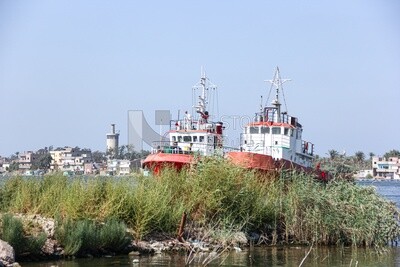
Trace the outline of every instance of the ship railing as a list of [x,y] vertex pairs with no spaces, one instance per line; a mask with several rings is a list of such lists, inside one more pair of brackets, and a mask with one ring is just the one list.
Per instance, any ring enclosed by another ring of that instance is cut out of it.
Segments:
[[267,121],[274,122],[279,121],[285,123],[289,123],[291,117],[285,112],[286,113],[277,114],[277,109],[274,107],[266,107],[265,106],[264,111],[255,113],[256,119],[254,120],[259,121]]
[[302,153],[308,155],[313,156],[314,154],[314,144],[310,142],[306,141],[303,140],[302,143],[301,150],[302,148]]
[[203,155],[222,154],[222,155],[228,152],[234,151],[238,151],[240,149],[232,147],[224,146],[221,144],[209,144],[197,142],[184,143],[182,142],[176,143],[172,141],[155,141],[152,145],[152,153],[181,154],[198,154]]
[[179,119],[181,120],[171,120],[170,123],[170,130],[188,130],[186,131],[195,130],[204,130],[210,132],[217,132],[218,134],[218,126],[222,128],[222,124],[221,122],[203,121],[201,119],[197,120]]

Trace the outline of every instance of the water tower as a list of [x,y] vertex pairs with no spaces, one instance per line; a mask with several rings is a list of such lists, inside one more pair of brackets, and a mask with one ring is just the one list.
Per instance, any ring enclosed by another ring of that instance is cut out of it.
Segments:
[[111,133],[109,133],[105,136],[107,136],[107,154],[109,154],[111,158],[115,158],[118,152],[119,138],[119,133],[116,133],[115,130],[115,124],[111,124]]

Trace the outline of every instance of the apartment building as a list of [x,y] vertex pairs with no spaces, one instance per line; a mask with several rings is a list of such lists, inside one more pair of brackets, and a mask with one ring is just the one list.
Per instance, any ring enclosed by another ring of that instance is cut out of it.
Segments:
[[65,171],[83,174],[85,169],[85,164],[92,162],[92,157],[91,150],[87,149],[74,148],[70,147],[66,147],[62,148],[58,148],[50,152],[52,159],[50,166],[51,171]]
[[111,159],[107,161],[107,174],[110,175],[128,175],[130,172],[130,166],[131,162],[129,160],[115,159]]
[[34,152],[30,151],[29,151],[18,154],[19,171],[23,173],[31,169],[33,163],[37,156]]
[[400,179],[400,158],[396,157],[390,157],[387,159],[383,157],[373,157],[372,159],[373,177],[379,179]]

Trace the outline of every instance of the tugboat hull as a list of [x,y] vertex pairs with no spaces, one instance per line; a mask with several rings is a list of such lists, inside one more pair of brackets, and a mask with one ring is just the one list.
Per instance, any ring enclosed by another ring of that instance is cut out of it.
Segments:
[[276,160],[269,155],[255,153],[249,152],[236,152],[229,152],[226,157],[234,164],[240,166],[244,168],[253,169],[264,171],[281,170],[290,170],[292,169],[300,171],[308,172],[312,170],[311,168],[307,168],[295,163],[289,161],[284,159],[280,159]]
[[184,167],[186,167],[190,165],[193,161],[194,160],[194,156],[189,154],[174,154],[160,153],[156,153],[154,154],[150,154],[144,161],[142,165],[144,169],[145,168],[153,170],[154,175],[155,174],[159,174],[162,168],[168,167],[172,167],[179,171],[180,170]]
[[326,173],[322,171],[318,168],[314,169],[313,168],[305,167],[287,160],[283,159],[279,159],[275,160],[271,156],[267,155],[254,153],[250,152],[241,152],[229,152],[227,155],[227,159],[232,163],[237,166],[248,169],[251,169],[264,172],[268,172],[289,170],[293,170],[310,174],[312,174],[319,180],[323,181],[327,181],[328,177]]

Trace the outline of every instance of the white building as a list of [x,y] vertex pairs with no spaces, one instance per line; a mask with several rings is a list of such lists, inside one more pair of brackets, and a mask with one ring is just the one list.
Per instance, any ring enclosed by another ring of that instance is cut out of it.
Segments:
[[116,159],[112,159],[107,161],[107,173],[111,175],[126,175],[130,174],[130,161],[128,160]]
[[4,160],[0,155],[0,174],[6,171],[5,167],[3,166],[4,162]]
[[19,154],[18,157],[19,168],[20,172],[25,173],[29,170],[31,169],[33,162],[36,158],[37,155],[31,151],[27,151]]
[[357,179],[364,179],[373,178],[373,170],[371,169],[369,170],[361,170],[356,172],[353,177]]
[[388,159],[381,157],[373,157],[372,160],[373,173],[373,177],[379,179],[400,179],[400,158],[396,157],[389,157]]
[[52,158],[50,169],[53,171],[59,170],[62,171],[71,171],[77,173],[84,173],[86,163],[92,163],[92,155],[90,150],[86,149],[73,148],[69,147],[65,147],[63,148],[59,148],[53,151],[49,151]]

